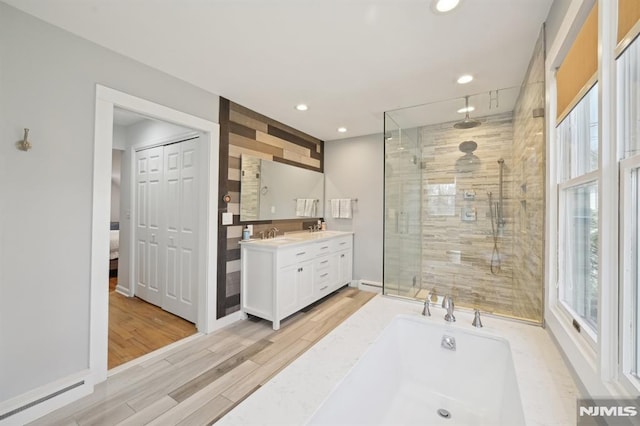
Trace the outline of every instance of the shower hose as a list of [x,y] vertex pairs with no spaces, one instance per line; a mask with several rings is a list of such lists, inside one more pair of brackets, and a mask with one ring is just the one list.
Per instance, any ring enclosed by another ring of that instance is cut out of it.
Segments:
[[[498,229],[494,215],[493,205],[492,198],[492,193],[488,192],[489,205],[490,209],[491,226],[492,228],[493,246],[490,264],[490,269],[491,273],[495,275],[499,273],[501,269],[501,261],[500,254],[498,246]],[[498,209],[498,202],[495,205],[496,213]]]

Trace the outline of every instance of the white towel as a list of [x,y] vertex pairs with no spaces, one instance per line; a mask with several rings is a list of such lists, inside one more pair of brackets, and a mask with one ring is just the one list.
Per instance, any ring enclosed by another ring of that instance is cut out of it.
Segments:
[[296,216],[301,217],[303,217],[305,214],[306,203],[306,199],[301,198],[297,198],[299,199],[296,199]]
[[334,218],[339,218],[340,216],[339,199],[331,199],[331,216]]
[[340,199],[339,206],[339,217],[342,218],[351,218],[352,216],[352,203],[351,199]]
[[315,206],[316,200],[314,199],[305,199],[305,203],[304,216],[307,217],[313,217],[315,214]]

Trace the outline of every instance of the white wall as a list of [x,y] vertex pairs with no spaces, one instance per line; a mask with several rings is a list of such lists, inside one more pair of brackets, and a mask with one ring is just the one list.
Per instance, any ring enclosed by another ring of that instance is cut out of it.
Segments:
[[124,150],[127,148],[126,137],[126,126],[121,125],[114,123],[113,130],[113,139],[112,143],[114,149]]
[[149,119],[124,127],[123,141],[126,147],[123,153],[122,164],[122,182],[120,194],[120,247],[119,252],[117,290],[128,296],[131,290],[129,273],[130,267],[131,229],[131,184],[132,148],[137,149],[156,145],[160,142],[165,142],[176,139],[181,136],[195,131],[168,123]]
[[[5,143],[0,145],[0,267],[0,403],[88,368],[89,356],[89,308],[93,148],[94,130],[95,87],[98,83],[217,123],[219,97],[91,43],[0,3],[0,136]],[[22,138],[23,127],[29,127],[33,149],[27,153],[17,150],[12,142]]]
[[[354,231],[354,280],[363,280],[382,283],[383,247],[383,227],[384,143],[382,134],[325,142],[325,175],[326,179],[325,194],[325,215],[328,230]],[[353,219],[332,219],[329,200],[333,198],[358,198],[358,202],[354,205]]]
[[123,151],[116,149],[112,149],[112,166],[111,189],[111,205],[110,222],[119,222],[120,220],[121,175],[121,171]]

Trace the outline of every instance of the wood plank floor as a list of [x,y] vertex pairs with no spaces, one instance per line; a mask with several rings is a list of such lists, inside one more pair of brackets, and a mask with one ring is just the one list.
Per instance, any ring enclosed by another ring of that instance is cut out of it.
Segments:
[[[131,298],[122,295],[114,291],[109,291],[109,322],[108,345],[108,368],[110,369],[192,335],[197,332],[195,325],[160,308],[135,297]],[[110,289],[116,285],[111,278]]]
[[280,330],[273,332],[270,321],[258,320],[240,321],[214,333],[194,339],[159,356],[114,375],[97,386],[94,393],[38,420],[32,425],[195,425],[200,426],[214,423],[226,413],[274,376],[376,295],[345,287],[301,312],[295,314],[283,322]]

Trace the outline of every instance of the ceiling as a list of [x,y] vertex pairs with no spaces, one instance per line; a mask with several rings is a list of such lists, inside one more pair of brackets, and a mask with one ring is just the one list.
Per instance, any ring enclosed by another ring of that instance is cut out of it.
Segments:
[[[8,4],[80,36],[322,139],[329,140],[382,132],[384,111],[520,85],[542,25],[553,0],[462,0],[460,6],[451,13],[436,15],[430,7],[430,0],[17,0],[3,0]],[[463,73],[472,73],[476,80],[464,86],[456,84],[456,78]],[[298,103],[308,103],[309,110],[301,113],[293,108]],[[347,133],[336,133],[340,125],[348,129]]]

